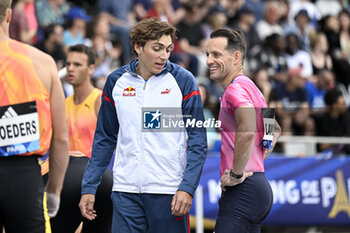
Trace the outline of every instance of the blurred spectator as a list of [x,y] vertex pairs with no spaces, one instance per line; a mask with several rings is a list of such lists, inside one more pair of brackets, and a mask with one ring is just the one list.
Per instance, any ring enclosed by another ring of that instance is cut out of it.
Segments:
[[112,23],[115,25],[123,26],[128,28],[132,26],[135,23],[134,20],[132,12],[133,2],[132,0],[99,0],[98,3],[99,11],[101,12],[108,13],[112,19]]
[[266,37],[275,33],[282,35],[283,33],[283,28],[278,24],[281,17],[280,10],[280,6],[278,2],[276,1],[269,1],[265,3],[264,8],[264,19],[258,22],[257,21],[256,28],[257,32],[261,40],[265,40]]
[[54,24],[54,23],[63,25],[65,21],[64,17],[69,10],[69,6],[66,0],[37,0],[35,3],[35,10],[39,26],[43,28],[50,24]]
[[245,0],[222,0],[220,2],[223,8],[224,8],[227,10],[228,22],[228,26],[231,27],[236,23],[237,19],[237,14],[240,9],[244,6],[245,2]]
[[339,40],[340,38],[340,44],[341,50],[345,57],[350,61],[350,15],[349,11],[345,10],[342,10],[339,15],[340,31]]
[[[325,33],[326,36],[330,46],[329,51],[332,53],[340,53],[340,44],[339,37],[340,25],[337,16],[335,16],[329,15],[321,19],[319,23],[321,27],[320,30]],[[331,56],[336,56],[335,54]]]
[[300,48],[300,42],[297,35],[292,33],[286,36],[286,56],[288,68],[301,68],[301,76],[308,79],[311,78],[312,74],[313,74],[311,58],[310,54]]
[[255,28],[255,16],[253,10],[246,6],[243,7],[243,8],[239,10],[237,18],[237,23],[233,25],[233,28],[238,29],[243,32],[247,43],[247,46],[248,50],[254,46],[261,43],[259,36]]
[[[279,25],[281,25],[283,29],[283,27],[288,24],[288,20],[289,6],[289,1],[287,0],[274,0],[278,3],[279,15],[280,15],[279,20]],[[267,0],[269,1],[271,0]]]
[[75,6],[70,9],[67,15],[67,28],[64,32],[63,37],[63,42],[65,51],[67,54],[68,47],[74,45],[78,44],[82,44],[84,41],[86,29],[87,22],[91,21],[91,16],[87,15],[84,9],[80,7]]
[[[196,13],[197,15],[197,20],[200,21],[205,21],[206,17],[213,12],[219,11],[227,13],[227,9],[220,3],[223,1],[217,0],[194,0],[194,4],[198,6],[198,9]],[[176,1],[182,1],[182,7],[185,11],[185,9],[183,6],[191,0],[173,0],[173,2]]]
[[227,17],[225,9],[219,5],[216,7],[214,7],[209,11],[205,21],[204,25],[203,25],[205,33],[205,36],[208,40],[210,37],[210,33],[215,30],[218,29],[227,27]]
[[89,26],[88,24],[87,37],[83,43],[88,46],[93,48],[96,57],[95,62],[95,67],[94,72],[92,75],[92,80],[95,87],[102,89],[104,85],[107,76],[113,68],[120,67],[120,58],[122,50],[118,43],[116,42],[113,43],[110,39],[110,28],[109,23],[107,18],[102,14],[95,18]]
[[[35,7],[34,0],[27,0],[25,6],[25,12],[28,23],[29,29],[37,32],[38,30],[38,23],[35,12]],[[37,36],[35,36],[32,41],[32,43],[38,42],[37,41]]]
[[271,82],[269,80],[269,76],[267,70],[263,68],[261,68],[256,71],[256,72],[252,74],[252,79],[256,85],[262,93],[267,103],[267,105],[270,101],[270,99],[272,88]]
[[328,70],[332,70],[333,66],[331,58],[329,54],[328,53],[328,48],[329,48],[327,39],[324,33],[320,32],[311,35],[310,38],[311,54],[310,52],[312,65],[313,70],[313,74],[316,75],[321,71],[325,69]]
[[29,27],[28,20],[26,14],[25,7],[28,1],[30,0],[13,0],[12,3],[12,16],[11,23],[9,29],[10,37],[19,41],[29,44],[31,44],[35,36],[37,31],[36,29],[32,29]]
[[[151,17],[155,17],[159,19],[161,21],[165,21],[170,23],[174,25],[176,25],[184,18],[185,14],[185,10],[180,3],[176,10],[171,2],[175,2],[171,0],[154,0],[153,2],[153,6],[148,11],[146,17],[151,18]],[[174,4],[177,5],[179,4]]]
[[280,83],[276,85],[273,89],[272,99],[270,103],[270,107],[276,108],[276,114],[279,120],[277,121],[281,122],[282,131],[284,135],[300,134],[309,135],[314,135],[314,122],[310,115],[310,111],[306,91],[304,87],[306,80],[301,74],[301,69],[294,68],[288,70],[288,78],[287,83]]
[[132,10],[133,4],[132,0],[99,0],[98,3],[99,13],[103,13],[108,19],[111,26],[111,31],[113,39],[117,39],[122,48],[122,64],[128,63],[132,58],[132,52],[130,44],[129,28],[133,26],[136,20],[135,19]]
[[333,68],[336,76],[337,81],[341,82],[346,86],[348,86],[350,82],[350,70],[349,57],[342,50],[340,40],[340,25],[338,17],[330,15],[322,19],[320,23],[322,27],[322,30],[326,35],[329,45],[329,52],[328,52],[331,56],[333,64]]
[[290,1],[289,7],[290,5],[290,7],[288,15],[288,22],[291,26],[292,25],[294,24],[295,16],[299,14],[301,10],[305,10],[306,11],[309,18],[310,24],[313,28],[315,30],[316,30],[318,25],[317,24],[318,20],[320,20],[321,16],[319,10],[313,2],[308,0],[299,0],[297,1]]
[[302,49],[306,51],[310,52],[311,48],[310,47],[310,40],[309,38],[310,34],[315,32],[315,29],[310,26],[309,21],[310,23],[310,18],[307,11],[308,10],[302,9],[296,14],[295,19],[295,23],[286,27],[285,30],[285,34],[288,34],[293,33],[297,35],[299,39],[301,48]]
[[326,70],[322,70],[316,75],[315,76],[315,82],[306,81],[305,87],[307,94],[308,101],[310,108],[310,113],[315,122],[316,129],[317,128],[319,128],[320,124],[320,120],[326,110],[325,106],[324,97],[327,91],[333,88],[335,83],[335,80],[333,72],[329,70],[325,69]]
[[[349,112],[346,107],[344,98],[340,90],[336,89],[329,90],[325,96],[325,101],[327,108],[327,112],[322,118],[322,123],[318,129],[318,135],[321,136],[350,137],[350,127]],[[331,150],[334,155],[343,153],[350,154],[350,145],[334,144],[325,143],[320,145],[320,150]]]
[[148,11],[146,17],[149,18],[155,17],[156,18],[161,21],[163,21],[168,22],[172,24],[176,24],[178,22],[174,22],[175,18],[175,13],[173,7],[171,3],[171,0],[154,0],[152,8]]
[[198,5],[188,2],[184,6],[186,13],[184,19],[177,25],[178,31],[178,44],[181,51],[182,52],[188,55],[190,60],[188,69],[191,71],[194,76],[205,76],[207,69],[206,61],[205,48],[207,40],[203,28],[203,24],[199,21],[197,13],[199,9]]
[[249,52],[249,65],[251,72],[255,73],[261,69],[265,69],[269,75],[270,81],[286,82],[287,78],[287,68],[288,70],[287,62],[285,54],[285,42],[284,38],[280,35],[275,33],[267,37],[262,45],[258,46],[254,46]]
[[63,27],[59,24],[51,24],[46,27],[44,31],[44,38],[43,40],[36,43],[35,46],[36,47],[42,51],[43,51],[51,55],[54,59],[57,65],[58,70],[62,69],[64,66],[66,57],[63,48]]
[[134,0],[133,7],[133,11],[135,15],[136,19],[136,21],[139,21],[147,17],[149,11],[152,9],[153,5],[153,0]]
[[262,0],[246,0],[245,2],[245,6],[253,10],[253,14],[254,14],[256,18],[256,22],[257,22],[263,19],[263,15],[264,1]]

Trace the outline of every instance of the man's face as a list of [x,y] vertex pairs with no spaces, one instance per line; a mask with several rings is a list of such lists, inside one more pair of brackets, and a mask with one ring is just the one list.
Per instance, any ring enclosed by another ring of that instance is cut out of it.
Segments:
[[147,41],[143,47],[138,45],[134,45],[135,51],[137,52],[139,61],[139,68],[144,78],[149,78],[155,74],[160,73],[165,65],[168,59],[173,48],[173,43],[170,35],[164,35],[158,40],[151,40]]
[[73,20],[73,24],[76,29],[79,30],[80,33],[85,34],[86,26],[87,23],[83,20],[79,18],[77,18]]
[[298,47],[298,39],[296,35],[291,35],[293,34],[286,36],[286,42],[287,46],[286,49],[287,53],[291,54],[292,56],[296,51],[297,53]]
[[67,76],[67,81],[74,86],[79,86],[84,83],[87,79],[89,79],[93,72],[93,65],[88,66],[88,57],[85,53],[75,52],[69,52],[67,56],[66,62]]
[[332,104],[332,110],[330,111],[335,111],[341,114],[345,113],[347,110],[347,109],[344,97],[343,96],[339,96],[336,102]]
[[296,20],[297,25],[301,26],[299,27],[304,27],[308,25],[309,21],[309,18],[305,15],[301,15],[297,16],[295,20]]
[[210,77],[212,80],[221,81],[225,80],[226,78],[232,74],[235,68],[234,61],[234,54],[226,50],[227,42],[227,38],[221,37],[216,37],[218,38],[213,38],[209,40],[207,48],[207,60],[206,62],[210,72]]

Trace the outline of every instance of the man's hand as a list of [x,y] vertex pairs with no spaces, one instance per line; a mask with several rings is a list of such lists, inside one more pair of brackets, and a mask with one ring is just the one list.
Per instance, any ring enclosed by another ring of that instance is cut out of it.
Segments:
[[189,212],[192,205],[192,196],[188,193],[184,191],[177,191],[173,197],[173,199],[171,205],[172,214],[176,216],[181,216],[186,214]]
[[60,201],[60,196],[53,193],[46,192],[47,210],[48,208],[48,216],[52,218],[53,217],[55,217],[59,209]]
[[221,184],[221,189],[224,191],[226,191],[225,186],[234,186],[241,183],[248,177],[252,176],[253,174],[253,172],[248,172],[243,174],[243,175],[240,179],[236,179],[231,176],[230,175],[230,170],[228,169],[226,169],[224,173],[224,175],[222,175],[220,180]]
[[93,220],[97,217],[96,212],[94,209],[95,195],[91,194],[83,194],[80,201],[79,206],[82,216],[89,220]]

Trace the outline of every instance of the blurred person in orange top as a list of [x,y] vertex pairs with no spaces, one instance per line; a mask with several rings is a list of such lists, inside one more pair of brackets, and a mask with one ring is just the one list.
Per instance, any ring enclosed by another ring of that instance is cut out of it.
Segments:
[[68,48],[68,53],[66,62],[67,76],[67,80],[73,87],[74,93],[66,99],[66,113],[68,125],[70,152],[70,157],[61,195],[61,205],[56,217],[51,219],[52,232],[74,232],[83,220],[82,232],[101,233],[107,233],[111,231],[112,215],[112,203],[110,198],[112,187],[112,173],[107,169],[102,177],[102,181],[97,190],[95,206],[100,215],[92,222],[82,218],[78,204],[80,200],[81,187],[81,183],[87,162],[91,156],[92,145],[97,119],[98,112],[101,104],[101,99],[102,91],[92,86],[91,81],[91,77],[94,71],[95,63],[95,56],[93,49],[82,44],[78,44]]
[[[51,217],[55,216],[59,207],[61,189],[68,161],[68,142],[66,120],[64,112],[64,96],[61,84],[58,78],[56,65],[52,57],[31,46],[9,38],[9,27],[12,15],[11,0],[0,0],[0,129],[0,210],[0,230],[3,226],[6,232],[25,233],[42,233],[46,232],[44,211],[46,203],[44,199],[44,193],[46,189],[48,215]],[[38,159],[47,154],[50,149],[49,162],[50,175],[45,189]]]

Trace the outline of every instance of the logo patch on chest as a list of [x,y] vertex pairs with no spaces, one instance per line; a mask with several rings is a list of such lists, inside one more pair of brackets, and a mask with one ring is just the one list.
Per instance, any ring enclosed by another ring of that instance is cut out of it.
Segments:
[[126,88],[123,90],[123,92],[122,96],[127,96],[132,97],[136,96],[136,88],[134,88],[130,86]]
[[167,88],[163,91],[161,91],[161,94],[170,94],[171,90],[171,88]]

